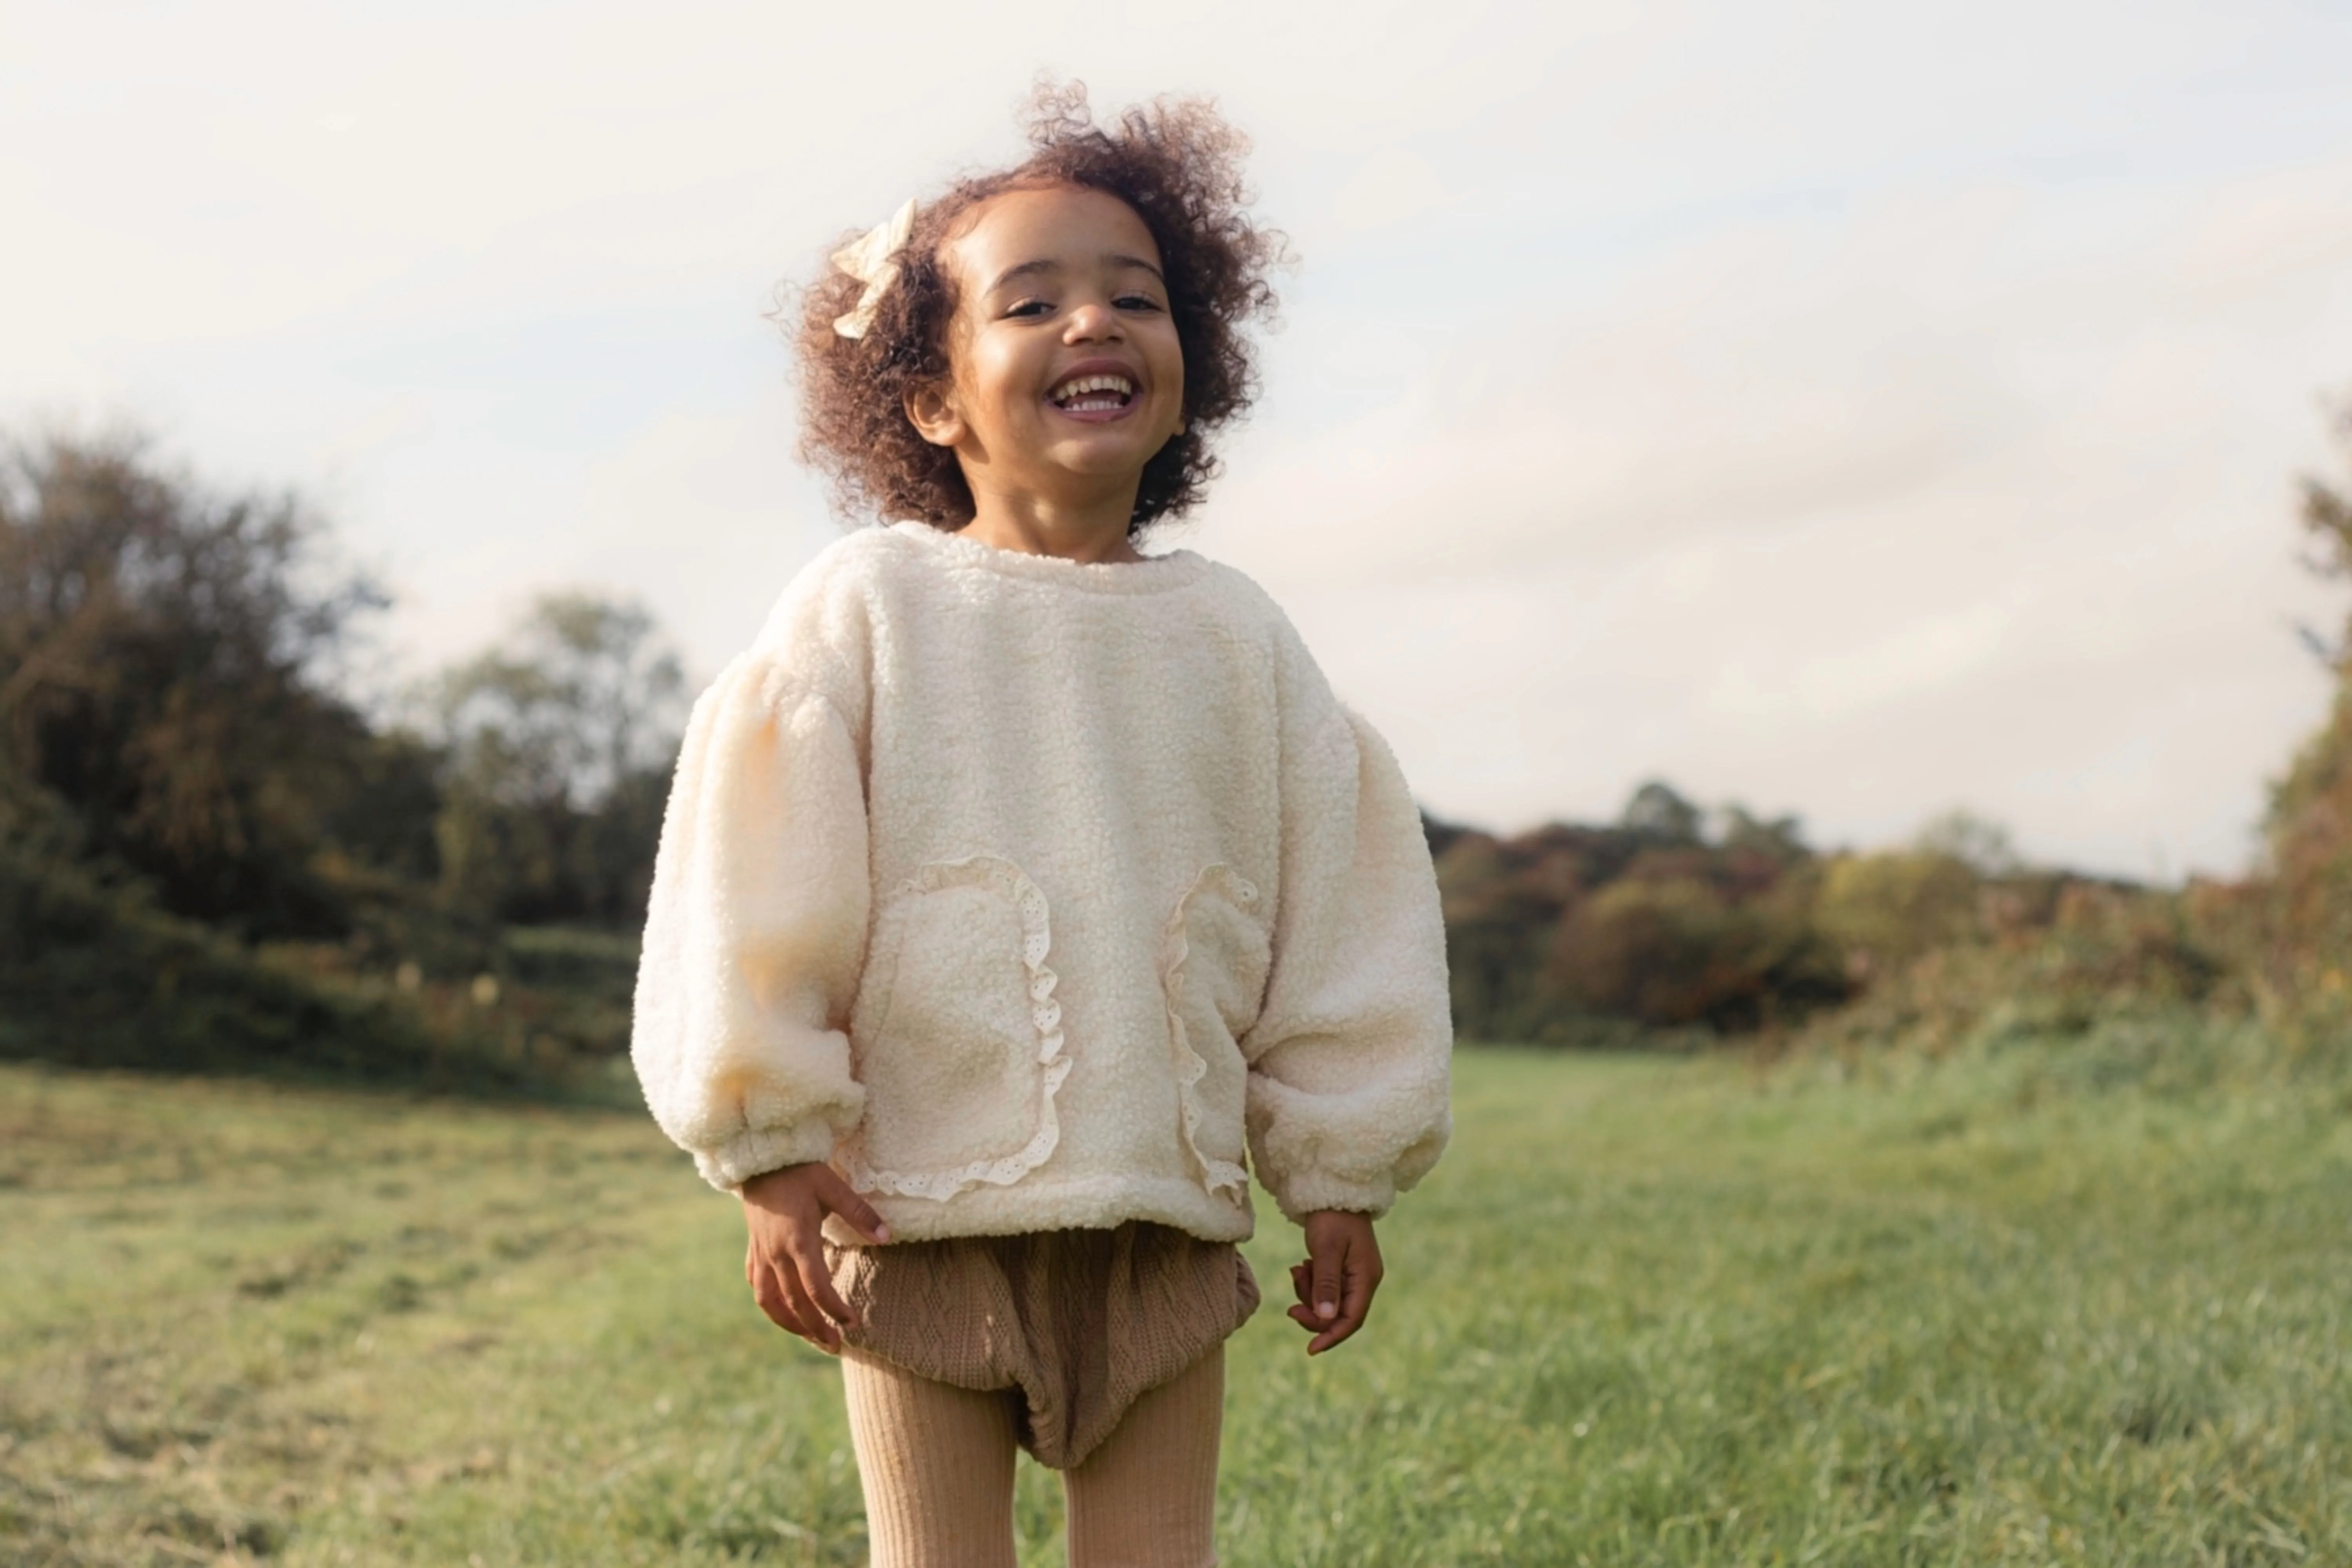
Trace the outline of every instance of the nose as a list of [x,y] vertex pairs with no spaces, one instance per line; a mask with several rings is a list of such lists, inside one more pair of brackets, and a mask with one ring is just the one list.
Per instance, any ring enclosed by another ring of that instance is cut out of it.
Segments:
[[1067,319],[1065,336],[1066,342],[1107,341],[1122,335],[1118,314],[1106,301],[1085,301],[1072,309]]

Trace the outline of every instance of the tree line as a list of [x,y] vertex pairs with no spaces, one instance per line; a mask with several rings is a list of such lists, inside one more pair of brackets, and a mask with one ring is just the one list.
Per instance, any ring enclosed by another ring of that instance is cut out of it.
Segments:
[[[340,565],[321,521],[291,495],[219,492],[162,463],[134,437],[12,441],[0,450],[0,1052],[96,1059],[215,1053],[188,1019],[210,1007],[214,1030],[266,1055],[306,1031],[359,1031],[403,1061],[482,1029],[464,1010],[434,1025],[428,982],[488,995],[520,966],[509,927],[560,924],[623,936],[642,920],[669,763],[687,694],[681,664],[642,608],[575,594],[543,597],[493,647],[369,704],[353,696],[352,675],[386,595],[366,574]],[[589,1032],[611,1046],[611,1019]]]
[[46,817],[56,849],[143,879],[164,910],[257,939],[348,937],[376,906],[426,900],[452,915],[488,921],[584,921],[622,927],[640,917],[685,679],[645,611],[578,595],[542,597],[499,644],[400,693],[387,713],[369,713],[343,688],[360,625],[388,600],[364,574],[336,571],[317,521],[291,497],[215,494],[156,464],[133,439],[19,444],[0,456],[0,760],[18,813]]
[[[679,659],[643,608],[580,594],[544,596],[478,654],[364,701],[353,680],[386,594],[339,562],[322,522],[294,496],[216,490],[163,463],[139,439],[116,436],[0,444],[0,1054],[185,1066],[284,1058],[396,1077],[475,1068],[500,1080],[621,1049],[629,977],[688,683]],[[2335,708],[2273,789],[2263,865],[2246,881],[2161,890],[2023,865],[1999,826],[1959,811],[1929,823],[1911,844],[1864,855],[1816,849],[1795,817],[1697,805],[1663,780],[1643,784],[1613,823],[1558,823],[1512,837],[1428,819],[1446,919],[1457,1026],[1467,1038],[1598,1045],[1778,1037],[1810,1028],[1964,1030],[2003,998],[2149,995],[2273,1010],[2344,995],[2352,924],[2352,625],[2307,638],[2338,677]],[[2305,483],[2301,517],[2314,570],[2352,579],[2352,500],[2316,478]],[[2352,415],[2334,426],[2352,468]]]
[[[1876,852],[1820,852],[1806,844],[1794,816],[1759,818],[1736,804],[1708,813],[1661,781],[1643,784],[1610,826],[1557,824],[1508,838],[1431,822],[1446,919],[1457,1027],[1473,1038],[1606,1044],[1747,1037],[1861,1049],[1899,1039],[1938,1052],[2001,1027],[2066,1037],[2137,1010],[2191,1009],[2209,1018],[2254,1020],[2294,1052],[2352,1053],[2352,614],[2339,628],[2303,633],[2336,680],[2330,714],[2273,784],[2263,823],[2263,856],[2247,878],[2162,889],[2024,864],[2000,826],[1960,810],[1928,822],[1911,843]],[[2302,480],[2300,515],[2306,566],[2327,580],[2352,581],[2352,490],[2315,476]],[[2352,474],[2352,402],[2330,424],[2345,470]]]

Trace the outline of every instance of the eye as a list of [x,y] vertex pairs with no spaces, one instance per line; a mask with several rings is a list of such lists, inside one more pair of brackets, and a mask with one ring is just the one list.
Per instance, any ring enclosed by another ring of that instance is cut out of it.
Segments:
[[1112,302],[1120,309],[1157,311],[1162,308],[1157,300],[1148,294],[1129,293],[1118,297]]
[[1021,300],[1007,309],[1003,314],[1008,318],[1032,318],[1050,313],[1054,307],[1051,301],[1034,299]]

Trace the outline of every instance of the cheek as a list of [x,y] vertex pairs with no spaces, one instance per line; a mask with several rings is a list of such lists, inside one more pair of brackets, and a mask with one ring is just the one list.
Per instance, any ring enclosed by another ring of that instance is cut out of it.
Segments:
[[969,403],[977,410],[991,412],[1026,405],[1031,399],[1030,388],[1036,379],[1018,351],[983,338],[977,342],[967,342],[958,359],[956,370],[958,383]]
[[975,416],[985,419],[991,400],[992,375],[989,363],[990,343],[960,307],[950,317],[942,343],[948,363],[947,384],[960,416],[969,424]]
[[1181,388],[1184,385],[1185,359],[1181,340],[1172,321],[1163,318],[1158,327],[1153,346],[1156,373],[1170,384]]
[[1186,394],[1185,361],[1181,342],[1171,324],[1165,329],[1165,341],[1159,350],[1155,370],[1158,378],[1162,384],[1173,390],[1180,417]]

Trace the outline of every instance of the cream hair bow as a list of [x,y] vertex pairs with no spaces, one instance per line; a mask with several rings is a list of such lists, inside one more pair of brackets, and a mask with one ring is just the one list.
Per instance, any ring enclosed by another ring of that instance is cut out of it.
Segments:
[[917,204],[910,198],[888,219],[830,258],[835,268],[865,285],[854,310],[834,320],[833,330],[845,339],[861,339],[870,328],[885,294],[901,272],[896,257],[909,237]]

